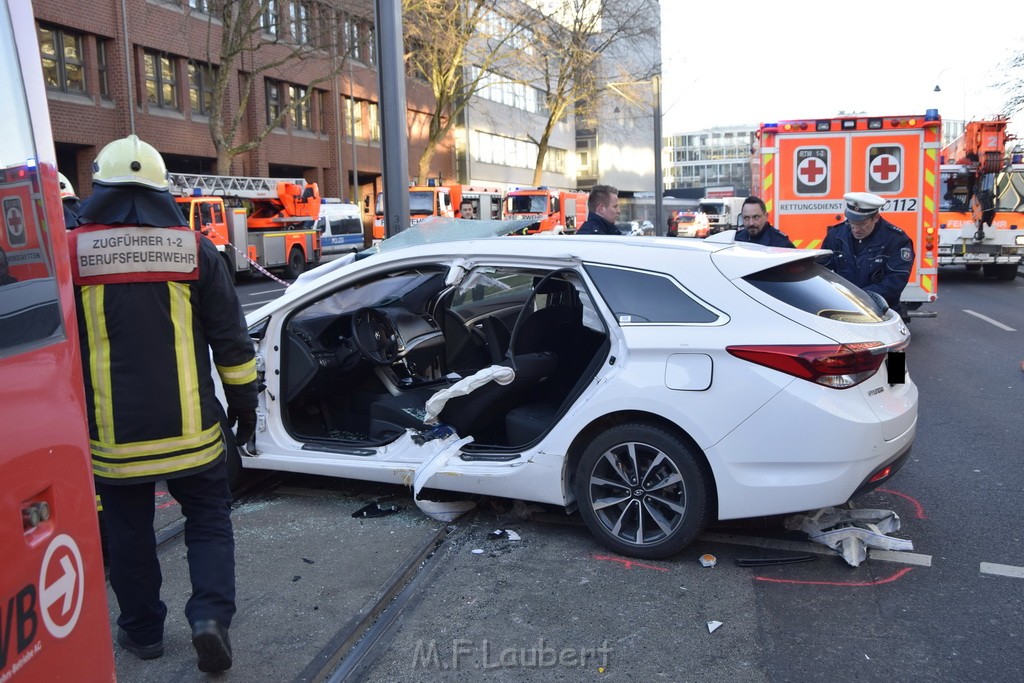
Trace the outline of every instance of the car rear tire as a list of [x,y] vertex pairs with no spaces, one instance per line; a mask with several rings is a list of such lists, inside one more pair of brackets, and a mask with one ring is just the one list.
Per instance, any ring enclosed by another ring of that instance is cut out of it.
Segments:
[[304,254],[299,247],[294,246],[290,250],[285,270],[286,277],[289,279],[296,279],[304,272],[306,263]]
[[688,545],[707,524],[711,497],[710,476],[701,465],[694,447],[663,428],[645,423],[629,423],[615,426],[598,435],[585,450],[576,470],[575,493],[580,513],[591,532],[601,543],[619,554],[646,559],[659,559],[674,555]]

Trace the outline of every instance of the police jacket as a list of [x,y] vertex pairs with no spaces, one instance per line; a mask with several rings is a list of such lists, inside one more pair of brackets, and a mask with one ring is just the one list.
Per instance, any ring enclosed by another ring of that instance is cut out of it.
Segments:
[[615,225],[596,213],[590,212],[587,219],[579,228],[576,234],[592,234],[615,235],[623,235]]
[[769,223],[768,222],[756,237],[751,236],[747,228],[742,228],[738,230],[735,238],[735,242],[745,242],[759,244],[765,246],[794,248],[794,245],[786,234],[780,231]]
[[833,250],[832,255],[823,263],[830,269],[865,290],[875,292],[883,297],[891,308],[898,308],[900,296],[909,279],[914,253],[912,241],[903,231],[883,218],[879,218],[873,231],[867,238],[860,240],[854,238],[849,223],[845,222],[829,227],[821,248]]
[[94,475],[107,484],[130,483],[185,476],[214,466],[224,453],[218,404],[211,372],[211,351],[229,406],[239,411],[252,411],[257,403],[254,350],[231,277],[215,246],[205,237],[185,227],[147,227],[88,223],[69,233]]

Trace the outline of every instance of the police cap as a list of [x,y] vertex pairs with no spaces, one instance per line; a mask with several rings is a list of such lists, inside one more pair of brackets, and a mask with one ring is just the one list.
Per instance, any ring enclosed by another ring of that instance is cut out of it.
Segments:
[[863,221],[877,214],[885,203],[885,199],[872,193],[864,192],[852,192],[844,194],[844,198],[846,205],[845,214],[847,219],[851,221]]

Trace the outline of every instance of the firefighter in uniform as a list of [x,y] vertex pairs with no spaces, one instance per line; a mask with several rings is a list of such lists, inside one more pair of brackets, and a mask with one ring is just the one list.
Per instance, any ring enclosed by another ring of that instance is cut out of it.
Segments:
[[74,229],[78,224],[78,217],[81,211],[81,203],[69,179],[62,173],[58,173],[60,196],[62,201],[65,224],[66,229]]
[[763,201],[759,197],[751,196],[744,200],[741,210],[741,216],[744,227],[737,231],[735,238],[735,242],[745,242],[777,247],[794,248],[793,244],[787,235],[771,225],[767,218],[767,209]]
[[833,252],[823,263],[827,267],[866,291],[876,293],[883,297],[889,306],[906,317],[906,312],[900,308],[900,296],[908,282],[914,257],[913,242],[903,231],[878,215],[886,200],[877,195],[865,192],[852,192],[844,195],[846,221],[828,228],[822,247]]
[[155,148],[132,135],[104,146],[93,165],[93,194],[82,204],[81,226],[69,234],[87,400],[93,469],[109,539],[110,581],[120,608],[116,638],[119,646],[145,660],[162,656],[166,607],[160,598],[161,575],[154,535],[154,486],[163,479],[185,516],[185,539],[192,593],[185,606],[200,671],[215,673],[228,669],[233,661],[228,632],[235,610],[234,542],[229,512],[232,499],[228,481],[222,418],[212,376],[211,359],[221,379],[228,404],[228,426],[238,421],[236,443],[248,442],[255,430],[257,395],[254,350],[232,280],[212,241],[182,225],[182,217],[168,189],[168,175],[162,158]]

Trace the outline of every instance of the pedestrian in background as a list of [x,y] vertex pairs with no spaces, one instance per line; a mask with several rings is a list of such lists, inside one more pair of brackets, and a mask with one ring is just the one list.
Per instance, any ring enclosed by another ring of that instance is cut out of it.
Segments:
[[759,197],[750,196],[745,199],[741,208],[741,217],[744,227],[738,230],[735,238],[735,242],[744,242],[776,247],[794,248],[793,244],[787,235],[771,225],[768,219],[766,205]]
[[182,225],[182,216],[168,190],[168,175],[162,158],[155,148],[132,135],[104,146],[93,165],[93,193],[82,207],[81,226],[69,234],[86,392],[93,469],[109,541],[110,582],[118,603],[116,643],[143,660],[162,656],[166,607],[160,598],[161,577],[154,532],[154,482],[165,479],[185,518],[185,540],[192,592],[185,607],[200,670],[212,674],[231,668],[232,654],[228,632],[235,610],[234,544],[221,413],[212,378],[211,353],[227,399],[229,422],[238,422],[237,443],[248,442],[255,430],[257,395],[254,350],[230,274],[210,239]]
[[67,177],[62,173],[58,173],[59,186],[63,209],[63,213],[66,229],[71,230],[78,226],[78,217],[81,211],[81,204],[80,200],[76,194],[73,186]]
[[589,234],[618,235],[622,234],[615,225],[620,213],[617,188],[607,185],[596,185],[591,189],[588,199],[588,218],[579,228],[576,234]]
[[900,307],[900,296],[908,282],[914,257],[913,243],[902,230],[879,215],[885,199],[875,194],[864,192],[852,192],[844,195],[846,220],[828,228],[822,247],[833,252],[823,263],[830,269],[866,291],[877,293],[885,299],[889,307],[898,310],[905,319],[907,312]]
[[472,203],[468,200],[463,200],[460,204],[460,217],[464,219],[476,219],[475,209]]

